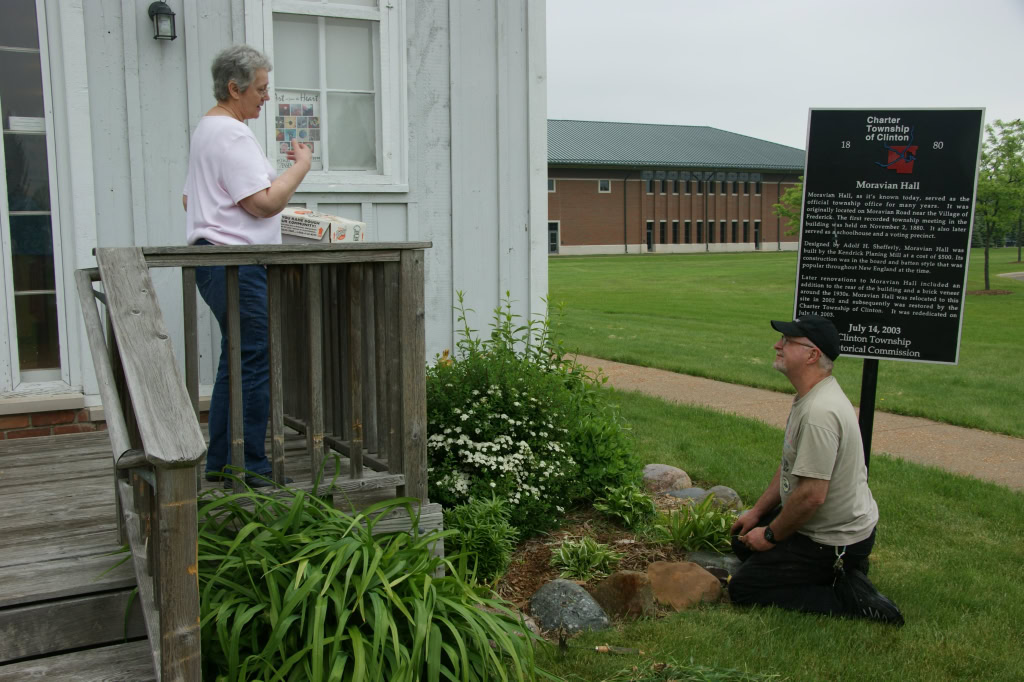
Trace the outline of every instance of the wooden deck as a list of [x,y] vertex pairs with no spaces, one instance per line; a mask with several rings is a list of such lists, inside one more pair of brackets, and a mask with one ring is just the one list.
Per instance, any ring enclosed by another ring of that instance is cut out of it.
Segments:
[[[126,620],[126,612],[136,581],[131,561],[111,570],[120,558],[115,516],[113,468],[108,434],[98,433],[0,441],[0,682],[29,679],[66,680],[153,680],[152,657],[137,599]],[[345,457],[340,459],[343,468],[336,482],[335,504],[341,508],[346,500],[356,506],[395,495],[395,486],[403,477],[366,469],[361,479],[348,479]],[[311,489],[310,463],[303,435],[286,436],[285,473],[296,480],[292,487]],[[441,513],[438,505],[425,506],[421,529],[440,527]],[[205,490],[215,486],[204,481]]]

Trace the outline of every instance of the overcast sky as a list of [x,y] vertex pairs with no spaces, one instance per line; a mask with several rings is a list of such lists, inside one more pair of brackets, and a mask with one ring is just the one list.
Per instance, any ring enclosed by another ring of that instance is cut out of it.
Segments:
[[547,0],[548,118],[711,126],[804,149],[808,110],[814,108],[986,107],[986,120],[1024,118],[1024,0]]

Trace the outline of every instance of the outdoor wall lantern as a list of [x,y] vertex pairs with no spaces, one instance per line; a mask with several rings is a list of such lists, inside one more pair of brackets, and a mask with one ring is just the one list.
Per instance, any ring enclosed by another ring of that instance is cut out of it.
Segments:
[[154,39],[163,40],[174,40],[176,36],[175,23],[174,18],[175,14],[167,4],[161,0],[158,0],[150,5],[148,9],[148,14],[153,22],[154,34]]

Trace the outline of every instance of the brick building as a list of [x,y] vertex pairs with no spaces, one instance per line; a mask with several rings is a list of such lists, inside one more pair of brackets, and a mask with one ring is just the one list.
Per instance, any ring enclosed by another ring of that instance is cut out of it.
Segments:
[[804,150],[704,126],[680,126],[565,120],[548,120],[548,253],[574,256],[579,254],[764,250],[796,250],[797,236],[784,234],[790,227],[771,210],[787,187],[797,182],[804,168]]

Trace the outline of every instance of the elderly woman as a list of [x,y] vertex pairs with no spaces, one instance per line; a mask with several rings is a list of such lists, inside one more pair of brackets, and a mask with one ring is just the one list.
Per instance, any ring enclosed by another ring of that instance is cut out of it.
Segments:
[[[280,215],[311,166],[311,150],[296,140],[286,157],[295,163],[278,176],[245,121],[258,118],[268,95],[268,74],[273,67],[264,54],[244,44],[225,49],[215,57],[212,67],[214,94],[217,102],[200,121],[192,138],[183,202],[187,215],[187,243],[198,246],[215,245],[281,244]],[[269,408],[269,378],[267,312],[267,276],[264,266],[243,266],[239,268],[242,384],[246,481],[251,486],[269,486],[270,465],[264,447]],[[210,441],[207,456],[206,479],[216,481],[229,463],[229,404],[225,267],[201,267],[196,270],[197,287],[219,323],[222,336],[221,354],[209,412]]]

